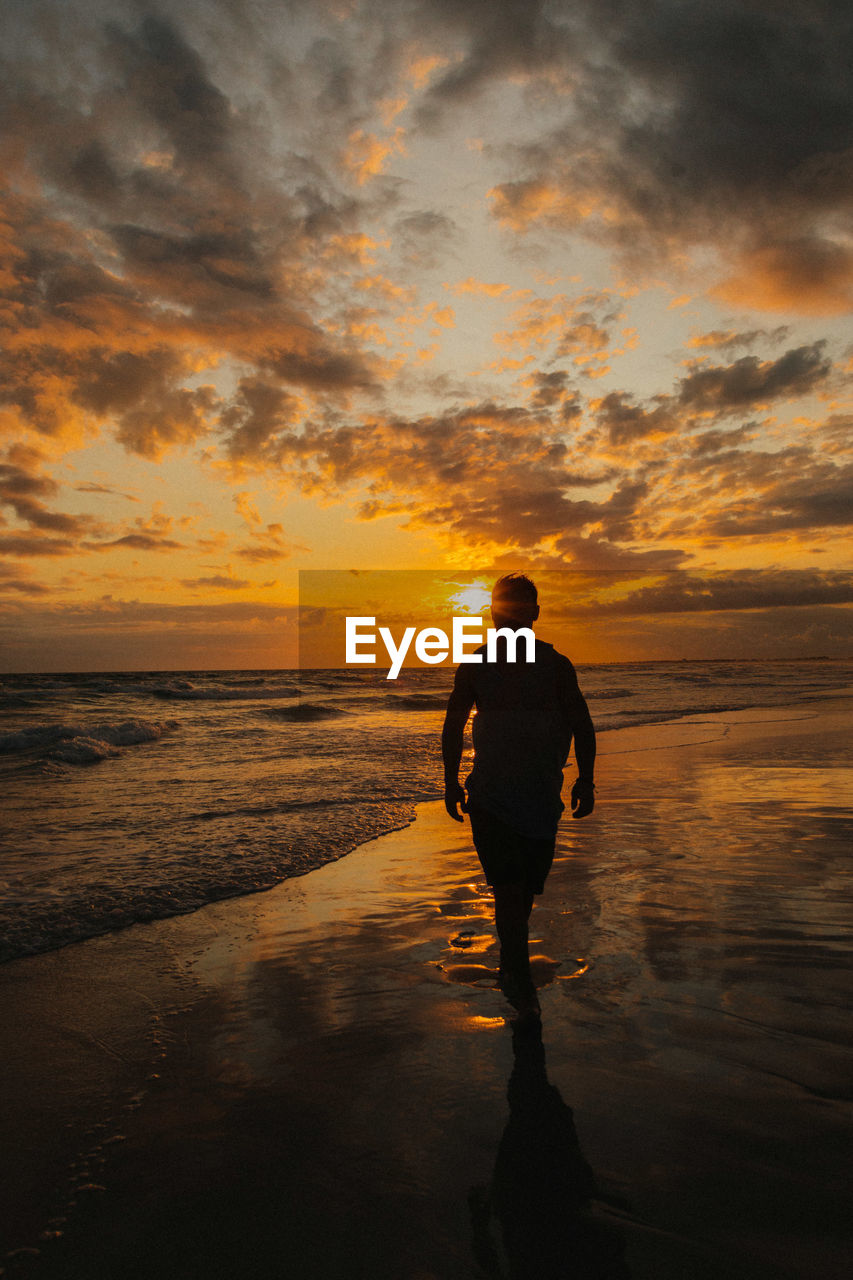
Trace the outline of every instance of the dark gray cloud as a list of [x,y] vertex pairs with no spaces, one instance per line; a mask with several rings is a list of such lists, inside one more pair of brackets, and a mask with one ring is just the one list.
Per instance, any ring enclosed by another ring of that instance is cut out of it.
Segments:
[[84,544],[88,550],[100,551],[126,547],[133,550],[146,551],[164,551],[181,549],[183,544],[164,535],[153,533],[136,532],[123,535],[116,538],[100,542],[91,542]]
[[[572,89],[563,122],[514,151],[515,175],[500,186],[496,211],[520,228],[538,220],[585,231],[634,252],[702,242],[717,245],[728,255],[733,242],[745,251],[777,248],[778,286],[791,295],[798,284],[817,292],[837,282],[840,269],[849,283],[850,265],[844,230],[853,197],[853,87],[847,55],[853,39],[853,12],[843,0],[819,0],[796,6],[773,6],[760,0],[725,0],[710,7],[704,0],[638,0],[615,4],[564,2],[526,5],[525,38],[519,47],[515,69],[555,74],[555,61]],[[470,24],[468,55],[432,92],[437,103],[455,101],[459,86],[485,82],[507,74],[505,46],[475,31],[479,4],[459,5]],[[516,21],[515,6],[499,5],[493,19],[510,32]],[[537,60],[530,53],[547,41]],[[545,190],[558,198],[543,200]]]
[[[702,415],[710,413],[720,417],[743,412],[771,402],[799,397],[814,391],[828,380],[833,364],[825,354],[825,342],[820,342],[792,349],[776,360],[762,361],[757,356],[745,356],[726,366],[699,364],[680,380],[675,392],[656,396],[646,404],[638,404],[630,393],[622,391],[610,392],[599,401],[596,410],[596,421],[613,445],[628,445],[647,438],[664,437],[692,430]],[[733,435],[722,436],[705,433],[696,452],[716,451],[725,439],[729,447],[736,443]]]
[[29,533],[0,534],[0,554],[20,556],[26,558],[33,556],[65,556],[77,549],[77,543],[72,539],[37,535]]
[[706,516],[703,522],[706,534],[725,538],[776,534],[807,530],[853,527],[853,465],[838,466],[831,463],[815,461],[805,467],[799,476],[776,475],[771,483],[765,483],[758,498],[734,499],[715,516]]
[[219,574],[189,579],[181,579],[181,585],[191,590],[202,589],[221,590],[241,590],[254,585],[250,580],[234,578]]
[[32,528],[54,534],[77,536],[89,530],[91,523],[88,518],[74,516],[50,510],[42,500],[43,497],[54,497],[58,491],[58,485],[47,476],[30,472],[21,467],[7,463],[0,463],[0,503],[12,508],[18,518]]
[[227,452],[231,459],[256,462],[262,461],[267,455],[269,445],[277,433],[288,428],[294,415],[295,403],[291,395],[275,383],[256,377],[241,379],[232,401],[222,413],[221,421]]
[[[0,593],[15,594],[23,596],[43,596],[49,594],[50,589],[32,578],[25,576],[18,566],[0,563]],[[4,545],[6,540],[0,537],[0,555],[5,550]]]
[[456,543],[463,539],[472,549],[492,541],[530,549],[555,538],[576,537],[577,546],[594,531],[597,551],[602,555],[616,540],[633,537],[633,524],[647,492],[644,481],[625,478],[608,497],[592,500],[582,494],[614,478],[613,473],[585,465],[583,454],[574,455],[561,430],[527,409],[501,407],[489,402],[425,419],[382,418],[364,427],[325,425],[300,431],[281,431],[266,443],[267,457],[308,492],[334,493],[358,482],[368,493],[359,510],[363,519],[397,513],[409,523],[439,530]]
[[539,371],[534,374],[535,392],[532,398],[532,403],[538,407],[548,407],[559,402],[568,385],[569,376],[565,370]]
[[249,301],[269,299],[275,294],[270,276],[271,264],[265,261],[249,227],[227,227],[198,234],[189,231],[181,235],[167,234],[144,226],[117,225],[111,228],[112,238],[121,251],[127,271],[141,279],[156,279],[169,290],[166,296],[203,310],[212,305],[235,305],[228,295],[236,293],[238,304],[243,295],[249,295]]
[[[145,459],[216,438],[230,461],[280,472],[309,492],[334,496],[360,485],[365,518],[391,513],[454,537],[616,562],[670,563],[680,552],[647,549],[658,539],[741,537],[840,526],[847,521],[844,418],[799,452],[753,450],[754,423],[727,432],[709,422],[830,388],[831,367],[823,343],[810,341],[769,359],[751,352],[789,339],[787,328],[740,327],[706,333],[693,348],[716,353],[643,402],[623,389],[604,394],[585,425],[576,369],[611,347],[623,299],[584,294],[538,369],[532,360],[522,373],[527,406],[477,399],[447,373],[421,383],[439,407],[381,411],[382,366],[346,335],[354,296],[347,282],[361,232],[389,234],[400,260],[431,268],[460,243],[463,229],[438,206],[409,208],[403,181],[377,179],[369,197],[333,176],[354,132],[375,125],[381,95],[408,85],[413,120],[476,122],[493,86],[507,87],[531,108],[516,123],[521,143],[488,154],[505,167],[493,206],[510,226],[583,232],[653,263],[655,255],[707,243],[740,265],[745,305],[795,297],[836,306],[853,274],[849,248],[853,99],[846,52],[853,25],[849,6],[820,0],[780,8],[757,0],[619,0],[382,0],[349,7],[295,0],[290,5],[178,3],[173,9],[94,2],[11,5],[0,101],[6,124],[1,153],[9,178],[4,208],[13,235],[0,298],[0,395],[22,424],[48,437],[83,439],[94,422]],[[109,528],[51,509],[57,490],[36,470],[10,463],[0,477],[7,503],[28,531],[10,533],[8,543],[57,555],[83,536],[87,548],[175,549],[180,545],[165,530]],[[233,552],[247,563],[274,562],[291,552],[282,533],[270,526]],[[427,87],[411,88],[413,55],[444,56]],[[381,408],[361,422],[348,397],[361,394]],[[737,270],[724,285],[735,298]]]
[[690,439],[690,448],[694,457],[701,458],[735,450],[755,437],[756,433],[755,424],[745,424],[741,427],[725,430],[714,430],[704,431]]
[[407,263],[423,267],[435,267],[450,255],[460,240],[460,229],[451,217],[437,210],[424,210],[400,216],[394,223],[393,231],[401,253]]
[[267,544],[269,545],[259,544],[245,544],[236,549],[235,554],[250,563],[259,564],[282,561],[288,558],[292,553],[289,547],[285,545]]
[[813,390],[830,373],[831,361],[826,358],[824,341],[790,350],[777,360],[761,362],[756,356],[744,356],[728,366],[698,367],[682,379],[677,397],[678,406],[691,411],[718,411],[739,410],[746,406],[790,396],[800,396]]
[[215,165],[227,150],[230,138],[229,104],[224,94],[211,82],[202,59],[171,23],[160,17],[148,15],[134,32],[112,24],[107,28],[120,85],[131,91],[139,107],[161,127],[163,135],[172,145],[182,164],[190,167]]
[[129,501],[138,502],[138,497],[110,487],[101,485],[93,482],[86,482],[86,483],[74,486],[76,492],[82,492],[121,497]]
[[606,432],[611,444],[622,445],[653,435],[670,435],[678,429],[678,420],[675,414],[671,396],[659,396],[650,408],[635,404],[632,396],[625,392],[613,392],[607,394],[599,403],[597,417],[599,424]]
[[437,29],[448,43],[461,36],[465,42],[460,53],[431,87],[421,108],[421,119],[427,123],[450,106],[455,107],[470,100],[473,94],[498,80],[520,74],[535,76],[573,64],[577,44],[571,30],[572,12],[568,5],[544,3],[540,0],[501,0],[500,4],[485,0],[425,0],[412,8],[416,25],[434,34]]
[[[375,372],[353,341],[336,340],[315,318],[319,255],[330,238],[360,229],[361,203],[338,188],[319,162],[272,156],[265,118],[243,98],[238,104],[217,81],[230,54],[203,56],[199,36],[181,5],[169,18],[106,5],[88,15],[80,7],[42,5],[42,13],[18,11],[22,28],[0,53],[0,108],[4,109],[7,191],[3,210],[12,230],[7,267],[0,278],[0,397],[27,426],[49,437],[75,433],[85,420],[111,424],[119,441],[132,451],[154,458],[172,445],[186,445],[206,434],[222,407],[209,388],[185,385],[199,368],[229,359],[320,396],[375,388]],[[49,32],[60,27],[79,75],[58,74]],[[264,61],[260,45],[253,50],[253,67]]]
[[94,603],[48,605],[22,598],[0,615],[0,632],[7,669],[24,671],[111,670],[119,652],[123,670],[173,670],[212,669],[224,654],[234,666],[246,669],[296,664],[296,606],[238,600],[173,604],[104,598]]
[[697,573],[681,570],[668,574],[657,582],[630,590],[619,600],[594,604],[596,612],[623,614],[701,613],[723,611],[853,604],[853,573],[838,571],[796,570],[751,570]]
[[690,343],[691,346],[722,351],[731,354],[736,350],[751,347],[764,340],[774,344],[785,340],[790,335],[790,326],[782,325],[771,330],[761,329],[754,329],[746,331],[714,330],[695,336]]

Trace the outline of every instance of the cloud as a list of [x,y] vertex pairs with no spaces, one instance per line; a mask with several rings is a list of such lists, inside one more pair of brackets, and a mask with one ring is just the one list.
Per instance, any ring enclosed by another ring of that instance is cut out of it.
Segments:
[[480,0],[463,0],[450,6],[443,0],[426,0],[418,9],[418,19],[427,26],[438,20],[451,38],[459,32],[467,42],[442,75],[433,78],[420,110],[420,118],[427,123],[449,107],[454,108],[471,100],[473,95],[497,79],[544,74],[553,69],[559,71],[571,57],[573,43],[559,6],[549,6],[538,0],[504,0],[499,5]]
[[78,544],[70,539],[21,533],[0,536],[0,554],[26,557],[35,556],[62,556],[70,554],[77,549]]
[[791,327],[784,325],[771,330],[757,329],[746,331],[724,330],[716,330],[694,335],[687,344],[692,348],[721,350],[730,353],[739,348],[750,348],[762,339],[776,344],[789,336]]
[[271,444],[277,433],[288,429],[297,415],[297,403],[289,393],[271,381],[257,377],[242,378],[230,404],[221,415],[220,424],[223,430],[227,454],[233,460],[256,462],[269,456]]
[[80,485],[74,486],[76,492],[81,492],[121,497],[129,501],[138,502],[139,498],[134,495],[106,486],[91,482],[87,482]]
[[680,422],[674,411],[671,396],[658,396],[651,409],[633,403],[633,397],[627,392],[611,392],[596,403],[596,419],[607,434],[610,443],[617,446],[652,437],[661,438],[675,433],[679,428]]
[[[789,413],[762,424],[764,409],[839,392],[843,378],[816,326],[767,325],[741,314],[715,317],[694,286],[666,278],[667,297],[633,299],[635,283],[696,258],[727,307],[833,314],[850,298],[850,85],[844,53],[853,18],[825,0],[781,11],[761,0],[653,0],[604,5],[588,0],[409,0],[405,3],[177,4],[160,18],[133,4],[44,2],[7,10],[0,153],[7,179],[0,219],[0,430],[10,440],[40,441],[42,461],[6,454],[0,493],[18,526],[1,530],[10,555],[61,556],[73,551],[177,552],[188,583],[206,576],[183,559],[208,548],[174,524],[110,523],[60,510],[63,490],[48,476],[46,459],[105,435],[148,465],[202,446],[224,484],[255,473],[370,519],[389,514],[451,547],[654,568],[723,541],[841,529],[848,472],[843,411],[806,429]],[[303,545],[261,517],[217,535],[216,550],[244,567],[276,563]],[[631,324],[657,307],[665,323],[634,355]],[[707,327],[676,353],[670,334],[689,322]],[[440,263],[454,307],[435,303]],[[496,336],[503,362],[470,350]],[[483,194],[491,183],[493,222],[484,229]],[[474,127],[485,136],[476,156],[464,146]],[[675,315],[665,303],[677,294],[694,309]],[[505,315],[497,336],[476,318]],[[535,229],[524,259],[518,238]],[[536,290],[503,283],[536,280]]]
[[[0,563],[0,593],[15,594],[29,596],[45,596],[49,594],[49,589],[43,584],[25,575],[19,566],[6,563]],[[7,549],[4,543],[8,541],[0,536],[0,553],[4,553]],[[12,548],[13,555],[18,553]]]
[[358,185],[362,185],[384,171],[386,161],[395,153],[405,152],[405,129],[399,125],[390,136],[383,138],[359,128],[350,133],[343,156],[343,164],[355,177]]
[[642,482],[623,481],[606,499],[593,500],[579,495],[612,479],[612,474],[587,465],[580,454],[575,462],[560,430],[528,409],[499,407],[490,402],[426,419],[374,418],[360,427],[332,426],[281,432],[269,446],[282,470],[309,493],[338,493],[356,485],[367,494],[357,509],[364,520],[387,514],[403,514],[408,524],[434,529],[451,545],[465,544],[472,549],[493,544],[532,548],[574,530],[579,535],[590,526],[600,526],[599,539],[625,535],[643,492]]
[[853,306],[853,251],[847,246],[816,235],[804,235],[783,242],[749,247],[737,257],[731,273],[714,288],[712,295],[726,303],[772,312],[792,312],[808,315],[831,315],[845,313]]
[[35,529],[49,533],[77,537],[91,530],[92,524],[90,518],[74,516],[50,510],[42,500],[44,496],[52,497],[57,494],[59,486],[49,476],[35,473],[13,463],[0,463],[0,505],[6,505],[13,509],[18,519]]
[[715,517],[706,516],[704,523],[707,534],[723,537],[767,535],[805,530],[844,528],[853,526],[853,505],[849,499],[853,488],[853,464],[841,466],[817,461],[803,467],[799,475],[771,473],[761,489],[760,498],[733,498]]
[[698,574],[683,570],[667,574],[656,583],[629,589],[621,599],[598,601],[590,607],[600,614],[658,614],[789,608],[812,608],[816,606],[853,604],[853,573],[837,571],[783,570],[745,570],[728,573],[720,571]]
[[86,59],[87,71],[67,92],[56,82],[50,40],[28,45],[25,57],[7,58],[0,100],[7,117],[3,152],[8,192],[0,216],[0,380],[7,432],[32,431],[47,440],[83,439],[105,425],[128,450],[153,459],[202,439],[216,423],[222,405],[212,386],[198,386],[200,372],[229,362],[320,398],[374,390],[379,382],[378,365],[349,337],[338,339],[316,319],[315,298],[335,268],[325,248],[362,234],[359,201],[341,190],[319,165],[274,162],[261,118],[222,90],[179,8],[171,20],[149,17],[125,26],[116,17],[99,29],[71,8],[65,28],[70,48]]
[[189,589],[234,590],[241,590],[255,585],[249,580],[235,578],[219,574],[189,579],[181,579],[181,585]]
[[146,16],[135,32],[129,32],[112,23],[108,28],[112,54],[122,83],[131,86],[137,106],[160,126],[178,161],[189,169],[216,164],[227,154],[230,137],[229,104],[224,94],[211,82],[201,57],[170,23],[158,17]]
[[[709,414],[723,416],[761,407],[774,401],[790,399],[808,394],[826,382],[833,364],[825,354],[825,342],[820,342],[792,349],[774,361],[762,361],[754,356],[744,356],[725,366],[697,365],[680,380],[675,393],[656,395],[647,405],[637,404],[629,392],[612,391],[594,404],[596,419],[611,444],[618,446],[642,440],[659,439],[689,430],[696,425],[698,418]],[[713,437],[705,437],[704,450],[708,451]]]
[[708,430],[693,436],[690,441],[690,448],[693,456],[699,458],[735,449],[739,446],[755,438],[757,433],[753,425],[745,424],[737,428],[724,430]]
[[465,294],[471,294],[489,297],[499,297],[509,291],[510,287],[507,283],[489,283],[480,281],[473,277],[469,277],[462,281],[459,281],[452,285],[446,283],[444,287],[457,296],[461,296]]
[[679,407],[694,411],[710,411],[726,412],[782,398],[807,394],[826,378],[831,368],[831,361],[825,357],[825,342],[820,342],[790,350],[777,360],[763,362],[754,356],[744,356],[728,366],[698,367],[681,380],[677,401]]
[[[773,8],[761,2],[708,4],[701,0],[633,0],[609,9],[582,0],[571,5],[529,4],[524,37],[512,65],[530,79],[554,77],[556,66],[573,91],[553,108],[562,118],[534,138],[511,149],[515,176],[497,184],[492,194],[495,217],[517,232],[538,225],[586,234],[637,261],[652,252],[668,256],[699,245],[714,246],[733,268],[718,289],[724,298],[759,309],[835,313],[851,303],[851,260],[843,229],[851,208],[853,163],[849,126],[853,110],[853,89],[845,54],[853,35],[850,7],[827,0],[794,10]],[[507,73],[507,54],[501,42],[470,33],[467,58],[432,91],[453,101],[454,86],[481,84]],[[515,6],[500,6],[506,31],[515,20]],[[462,6],[472,24],[476,5]]]
[[91,542],[86,544],[87,549],[100,551],[123,547],[141,551],[164,551],[180,549],[183,544],[165,536],[147,533],[129,533],[113,539],[101,542]]
[[53,605],[21,599],[0,613],[0,631],[7,669],[23,671],[115,670],[117,653],[123,670],[164,670],[265,669],[297,665],[297,612],[295,606],[241,600],[172,604],[105,598],[95,602]]
[[530,386],[533,391],[530,402],[532,409],[549,409],[559,408],[560,420],[567,425],[579,417],[582,411],[580,395],[570,384],[570,376],[566,370],[555,369],[547,371],[537,370],[524,380],[524,384]]
[[277,522],[272,522],[263,527],[257,527],[252,530],[252,542],[236,547],[236,555],[251,563],[277,562],[289,558],[295,550],[304,551],[309,549],[301,543],[289,542],[285,536],[283,526]]

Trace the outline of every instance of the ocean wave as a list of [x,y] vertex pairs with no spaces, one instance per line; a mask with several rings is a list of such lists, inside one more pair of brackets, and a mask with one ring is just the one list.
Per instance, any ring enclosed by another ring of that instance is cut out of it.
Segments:
[[311,703],[301,703],[293,706],[264,709],[264,714],[273,719],[297,723],[304,723],[336,718],[347,715],[346,711],[338,707],[328,705]]
[[179,679],[149,686],[145,690],[157,698],[192,701],[270,700],[291,698],[299,695],[300,691],[298,687],[292,684],[264,686],[262,682],[258,684],[253,683],[218,685],[194,685],[191,681]]
[[447,694],[438,695],[427,693],[397,694],[388,693],[386,697],[386,702],[399,709],[410,710],[445,710],[447,705]]
[[227,849],[195,840],[191,858],[173,861],[166,871],[161,860],[136,868],[131,885],[115,865],[107,876],[102,868],[98,881],[33,897],[22,884],[9,883],[0,899],[0,963],[50,950],[138,923],[182,915],[214,902],[258,892],[342,857],[367,841],[410,824],[415,814],[418,795],[411,800],[310,808],[303,823],[275,839],[230,838]]
[[159,740],[166,733],[176,727],[175,721],[153,722],[142,720],[85,725],[43,724],[0,736],[0,754],[35,759],[46,759],[66,764],[85,765],[120,755],[125,747]]
[[[31,710],[10,708],[0,726],[4,832],[0,838],[0,960],[44,950],[140,921],[180,914],[216,900],[260,890],[343,856],[357,845],[408,821],[420,798],[436,798],[441,775],[439,718],[450,683],[447,671],[405,672],[392,690],[381,673],[300,673],[285,669],[275,672],[142,672],[53,677],[6,677],[2,693],[37,700]],[[693,726],[704,717],[748,706],[809,706],[845,691],[850,664],[818,668],[754,663],[722,669],[716,683],[674,681],[666,664],[615,664],[578,671],[598,733],[631,725],[640,744],[647,738],[643,726],[690,716]],[[45,777],[62,774],[62,804],[52,804]],[[143,747],[176,726],[166,750]],[[462,776],[471,768],[468,739]]]

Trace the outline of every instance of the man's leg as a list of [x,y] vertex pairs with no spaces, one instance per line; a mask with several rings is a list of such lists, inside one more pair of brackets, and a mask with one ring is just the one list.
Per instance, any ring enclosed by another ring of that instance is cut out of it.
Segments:
[[530,978],[528,943],[528,924],[533,902],[533,894],[522,881],[493,886],[496,928],[501,947],[501,968],[505,974],[526,982]]

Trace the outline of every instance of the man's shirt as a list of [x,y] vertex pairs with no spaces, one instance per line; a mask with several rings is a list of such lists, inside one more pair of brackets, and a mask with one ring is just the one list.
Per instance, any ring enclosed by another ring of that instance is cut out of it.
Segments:
[[465,783],[470,801],[492,813],[521,835],[537,838],[552,838],[564,807],[561,798],[563,771],[575,731],[594,732],[572,663],[549,644],[536,639],[534,663],[525,662],[521,645],[515,663],[485,661],[485,646],[476,651],[484,658],[480,664],[462,664],[457,669],[451,703],[461,707],[477,707],[472,729],[475,756],[473,768]]

